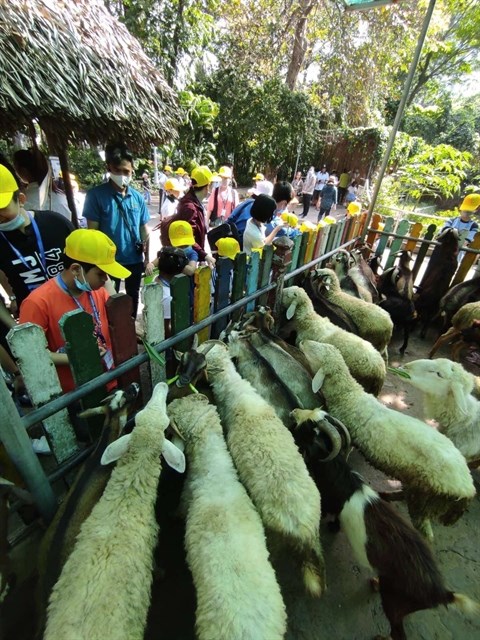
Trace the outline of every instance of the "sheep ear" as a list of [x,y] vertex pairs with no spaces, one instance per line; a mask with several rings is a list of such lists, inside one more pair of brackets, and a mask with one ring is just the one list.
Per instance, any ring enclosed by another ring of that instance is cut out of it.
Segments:
[[294,316],[297,304],[296,300],[295,302],[294,300],[289,306],[287,310],[286,315],[287,320],[291,320],[293,317]]
[[185,471],[186,465],[185,457],[182,451],[178,448],[169,440],[165,439],[162,451],[162,455],[169,466],[181,474]]
[[313,378],[312,383],[312,390],[315,394],[316,393],[320,390],[323,384],[325,377],[325,376],[324,372],[320,369],[315,375]]
[[467,395],[465,391],[461,380],[453,381],[451,386],[454,398],[456,403],[460,410],[464,415],[468,413],[468,408],[466,400]]
[[101,465],[107,465],[112,463],[116,461],[123,456],[128,449],[129,444],[132,434],[129,434],[122,436],[106,447],[101,458]]

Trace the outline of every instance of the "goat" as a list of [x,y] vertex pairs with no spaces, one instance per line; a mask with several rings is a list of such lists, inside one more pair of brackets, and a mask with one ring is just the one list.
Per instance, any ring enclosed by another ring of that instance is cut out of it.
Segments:
[[448,343],[454,343],[452,350],[452,358],[458,361],[461,349],[465,347],[468,341],[480,344],[480,338],[478,325],[480,322],[480,302],[472,302],[463,306],[452,318],[452,327],[437,339],[429,354],[431,359],[441,346]]

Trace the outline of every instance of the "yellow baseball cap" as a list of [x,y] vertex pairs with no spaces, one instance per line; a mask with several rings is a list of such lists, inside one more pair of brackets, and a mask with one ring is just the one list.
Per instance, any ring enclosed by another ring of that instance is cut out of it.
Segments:
[[238,242],[235,238],[220,238],[216,243],[217,250],[220,257],[226,257],[234,260],[235,256],[240,252],[240,246]]
[[232,171],[230,167],[226,166],[221,166],[218,172],[218,175],[223,178],[231,178],[232,176]]
[[256,181],[261,181],[265,180],[264,174],[257,172],[255,176],[253,176],[253,180]]
[[172,167],[169,165],[165,165],[163,170],[171,173],[173,172]]
[[94,265],[109,275],[116,278],[125,279],[131,275],[130,271],[115,261],[116,250],[116,246],[108,236],[99,230],[87,229],[76,229],[66,239],[64,254],[70,258],[85,263]]
[[203,187],[210,184],[213,175],[211,171],[207,166],[203,165],[199,165],[192,170],[191,175],[192,183],[197,187]]
[[189,223],[185,221],[179,220],[180,221],[175,221],[170,224],[168,232],[169,234],[169,239],[173,247],[190,246],[196,243],[193,234],[193,228]]
[[472,212],[477,210],[480,206],[480,194],[468,194],[464,199],[462,203],[459,207],[460,211],[467,211]]
[[283,221],[289,226],[292,227],[296,227],[298,224],[298,217],[294,214],[287,211],[284,211],[280,216]]
[[300,227],[300,231],[302,232],[306,232],[315,230],[316,229],[316,225],[311,222],[307,220],[306,220],[304,221],[303,221]]
[[183,192],[184,188],[177,179],[173,178],[169,178],[171,179],[166,180],[164,187],[166,191],[172,191]]
[[350,202],[347,208],[347,210],[350,215],[354,215],[360,213],[361,211],[361,204],[358,202]]
[[187,172],[181,167],[180,167],[176,169],[175,173],[179,175],[183,175]]
[[5,166],[0,164],[0,209],[6,208],[10,203],[12,199],[14,193],[19,190],[18,185],[13,175]]

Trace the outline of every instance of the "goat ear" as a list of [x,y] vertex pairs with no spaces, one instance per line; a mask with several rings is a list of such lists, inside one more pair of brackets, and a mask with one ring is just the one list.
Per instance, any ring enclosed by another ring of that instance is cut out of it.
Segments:
[[313,378],[312,383],[312,390],[315,394],[316,393],[320,390],[323,384],[325,377],[324,373],[321,369],[317,371],[317,372]]
[[181,474],[185,471],[186,465],[185,457],[182,451],[169,440],[165,439],[162,451],[162,455],[169,466]]
[[77,414],[78,419],[79,418],[86,418],[94,416],[102,415],[105,416],[108,410],[109,409],[105,406],[101,406],[99,407],[95,407],[84,410]]
[[175,349],[173,349],[174,357],[175,355],[176,360],[181,361],[182,356],[182,352],[179,351]]
[[468,394],[465,390],[461,380],[454,380],[451,385],[452,392],[457,405],[460,410],[464,415],[468,413],[468,407],[466,399]]
[[196,350],[198,346],[199,342],[198,334],[194,334],[194,337],[192,343],[192,349]]
[[132,434],[128,434],[119,438],[109,445],[105,449],[101,458],[101,465],[107,465],[112,463],[116,461],[123,456],[128,449],[129,444]]
[[297,304],[297,301],[295,300],[293,301],[292,301],[288,308],[286,312],[286,316],[287,320],[291,320],[293,317],[294,316]]

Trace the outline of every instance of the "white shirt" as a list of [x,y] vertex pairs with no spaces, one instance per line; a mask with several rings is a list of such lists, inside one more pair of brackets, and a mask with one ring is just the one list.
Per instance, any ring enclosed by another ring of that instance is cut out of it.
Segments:
[[319,171],[316,176],[317,181],[316,184],[315,189],[318,190],[323,190],[324,185],[325,185],[329,177],[329,173],[327,172],[321,173],[323,172]]
[[71,212],[69,208],[66,196],[51,190],[46,193],[43,204],[40,201],[40,188],[37,182],[30,182],[25,190],[25,194],[27,199],[24,205],[25,210],[49,210],[59,213],[71,221]]
[[161,217],[166,218],[176,213],[177,208],[178,204],[178,200],[176,199],[172,202],[167,196],[162,204],[161,211]]
[[253,249],[263,247],[265,243],[265,225],[263,224],[257,225],[251,217],[247,222],[243,236],[243,250],[249,255],[251,254]]

